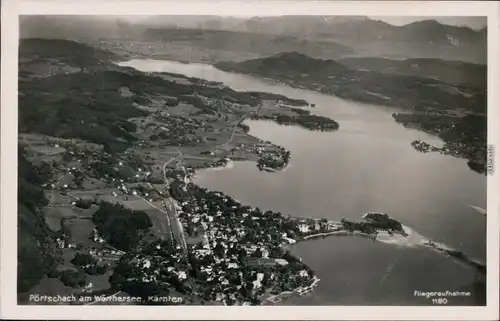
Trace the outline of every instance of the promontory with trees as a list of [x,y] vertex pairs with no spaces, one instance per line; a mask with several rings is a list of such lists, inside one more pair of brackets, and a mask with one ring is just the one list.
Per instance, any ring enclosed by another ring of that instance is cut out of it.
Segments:
[[281,125],[297,125],[305,128],[310,130],[327,131],[333,131],[339,129],[339,124],[335,121],[327,117],[317,115],[303,114],[302,113],[298,115],[272,114],[272,115],[259,116],[257,115],[252,117],[252,119],[264,119],[273,120],[277,123]]

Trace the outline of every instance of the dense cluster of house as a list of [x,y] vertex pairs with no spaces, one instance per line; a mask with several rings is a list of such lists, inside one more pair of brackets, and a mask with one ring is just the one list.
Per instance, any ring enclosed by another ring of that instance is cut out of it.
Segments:
[[162,140],[162,144],[170,146],[193,146],[199,144],[203,139],[196,134],[196,131],[205,126],[204,122],[189,116],[179,116],[171,115],[165,111],[161,111],[154,116],[159,123],[149,123],[143,126],[153,129],[149,138],[154,141],[160,139]]
[[[291,263],[283,257],[282,246],[296,242],[295,238],[302,236],[304,228],[299,220],[284,217],[279,213],[268,211],[264,213],[257,208],[243,206],[233,199],[220,193],[207,191],[192,184],[188,184],[189,192],[194,196],[182,202],[178,214],[184,230],[188,232],[188,238],[200,240],[189,246],[191,256],[191,268],[196,271],[197,278],[205,281],[199,290],[201,296],[209,300],[219,300],[227,304],[249,304],[270,294],[293,289],[308,284],[315,276],[304,267],[290,273],[289,264],[301,264],[296,262]],[[216,288],[215,283],[221,286]]]
[[173,290],[185,294],[193,292],[192,284],[190,281],[188,264],[186,256],[181,246],[177,245],[175,246],[168,241],[155,241],[146,245],[134,253],[129,253],[120,260],[111,279],[115,285],[127,290],[131,295],[146,297],[154,293],[158,295],[162,293],[167,293]]

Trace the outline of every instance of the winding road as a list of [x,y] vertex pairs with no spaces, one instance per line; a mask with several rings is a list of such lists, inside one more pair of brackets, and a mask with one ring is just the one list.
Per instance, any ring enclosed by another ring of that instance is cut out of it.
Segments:
[[215,149],[225,148],[227,145],[231,143],[234,137],[235,132],[238,125],[239,124],[246,118],[252,114],[258,114],[260,111],[263,105],[260,105],[257,111],[253,111],[246,113],[234,123],[233,128],[230,139],[225,143],[215,146]]

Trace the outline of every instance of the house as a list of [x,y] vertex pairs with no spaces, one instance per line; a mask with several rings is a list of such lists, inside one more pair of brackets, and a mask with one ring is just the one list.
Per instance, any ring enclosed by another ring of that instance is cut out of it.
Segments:
[[204,248],[210,248],[209,240],[207,234],[204,234],[202,239],[202,243]]
[[64,248],[65,246],[65,241],[62,239],[57,238],[57,241],[56,239],[59,248]]
[[177,274],[178,278],[181,280],[183,280],[187,278],[187,276],[186,272],[182,271],[179,271]]
[[300,224],[302,225],[298,225],[298,228],[300,232],[305,233],[309,232],[309,226],[305,224]]
[[144,259],[143,268],[144,269],[149,269],[151,267],[151,263],[147,258],[145,261]]
[[84,286],[83,290],[84,292],[91,291],[91,290],[93,286],[93,284],[89,282],[89,283]]
[[288,261],[283,259],[275,259],[275,262],[278,264],[283,266],[288,265]]

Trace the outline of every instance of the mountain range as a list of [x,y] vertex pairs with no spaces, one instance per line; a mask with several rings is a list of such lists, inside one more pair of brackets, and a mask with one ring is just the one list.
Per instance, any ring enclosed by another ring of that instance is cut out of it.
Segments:
[[352,48],[362,56],[378,56],[394,58],[439,58],[447,60],[459,60],[480,63],[486,63],[486,28],[476,30],[466,27],[444,25],[435,20],[426,20],[414,22],[403,26],[395,26],[379,20],[375,20],[364,16],[307,16],[254,17],[247,19],[228,17],[205,16],[193,18],[183,17],[159,17],[149,20],[149,24],[174,26],[181,28],[228,30],[251,33],[287,36],[307,39],[311,41],[326,41],[335,42]]
[[[487,59],[487,29],[476,30],[466,27],[444,25],[435,20],[426,20],[415,22],[402,26],[396,26],[377,20],[362,16],[289,16],[244,18],[238,17],[196,16],[155,16],[129,21],[119,17],[73,16],[26,16],[21,18],[21,37],[26,38],[40,37],[85,40],[96,40],[100,38],[112,38],[162,41],[162,37],[151,37],[153,29],[157,35],[162,28],[168,32],[177,29],[188,29],[200,31],[205,38],[201,46],[209,46],[214,43],[224,43],[228,50],[232,50],[230,39],[239,39],[235,49],[253,47],[252,42],[267,43],[269,50],[263,51],[262,55],[284,51],[297,51],[297,46],[292,43],[303,43],[303,46],[311,46],[316,43],[331,50],[321,58],[335,59],[340,56],[375,57],[382,57],[394,59],[413,58],[437,58],[445,60],[454,60],[485,64]],[[315,50],[309,50],[306,54],[319,57]],[[273,50],[273,46],[284,46],[289,46],[285,50],[280,49]]]

